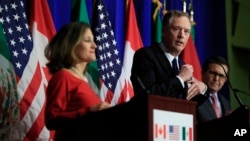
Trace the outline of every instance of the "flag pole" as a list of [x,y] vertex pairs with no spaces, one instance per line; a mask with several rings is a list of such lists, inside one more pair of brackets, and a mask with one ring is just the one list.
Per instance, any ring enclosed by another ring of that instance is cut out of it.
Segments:
[[163,11],[162,12],[164,16],[167,12],[166,7],[166,0],[164,0],[163,7]]
[[186,6],[187,8],[186,4],[187,6],[186,1],[187,0],[182,0],[183,6],[183,12],[186,12]]
[[162,7],[162,3],[158,0],[152,0],[152,1],[155,5],[156,7],[153,13],[153,21],[156,22],[157,14],[160,10]]
[[190,14],[190,18],[192,25],[195,25],[196,24],[194,20],[194,15],[193,4],[192,0],[190,0],[189,7]]
[[164,0],[163,9],[166,10],[166,0]]

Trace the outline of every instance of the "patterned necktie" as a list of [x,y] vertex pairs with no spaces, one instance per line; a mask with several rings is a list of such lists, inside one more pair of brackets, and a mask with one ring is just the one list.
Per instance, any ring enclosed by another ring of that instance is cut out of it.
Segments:
[[178,71],[177,60],[175,57],[172,61],[172,65],[173,69],[175,75],[177,75],[179,70]]
[[217,96],[216,98],[215,94],[212,94],[211,96],[212,100],[212,104],[215,112],[216,113],[216,117],[219,118],[221,117],[221,114],[219,108],[219,104],[217,100]]

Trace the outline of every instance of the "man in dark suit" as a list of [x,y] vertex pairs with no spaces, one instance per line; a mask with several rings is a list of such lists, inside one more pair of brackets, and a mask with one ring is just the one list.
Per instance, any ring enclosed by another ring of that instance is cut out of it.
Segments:
[[[197,114],[196,112],[197,118],[197,122],[199,123],[218,118],[223,117],[229,114],[230,112],[230,104],[227,98],[226,98],[220,93],[219,92],[227,80],[227,75],[229,71],[229,65],[226,60],[222,57],[218,56],[214,57],[213,57],[206,60],[202,68],[202,81],[206,84],[208,88],[206,94],[209,98],[203,103],[197,107]],[[215,97],[215,100],[212,98]]]
[[[182,52],[186,45],[188,39],[190,35],[191,28],[191,24],[189,16],[187,13],[180,11],[174,10],[172,11],[168,11],[164,16],[162,24],[162,42],[158,44],[154,45],[150,47],[144,47],[136,51],[133,59],[133,63],[131,73],[131,79],[134,89],[135,95],[148,93],[152,94],[168,96],[190,100],[197,95],[204,94],[206,90],[206,86],[203,82],[196,80],[193,76],[193,69],[192,65],[184,63],[179,57],[180,53]],[[172,62],[175,58],[177,63],[177,65],[175,70]],[[175,72],[176,68],[178,69],[176,73]]]

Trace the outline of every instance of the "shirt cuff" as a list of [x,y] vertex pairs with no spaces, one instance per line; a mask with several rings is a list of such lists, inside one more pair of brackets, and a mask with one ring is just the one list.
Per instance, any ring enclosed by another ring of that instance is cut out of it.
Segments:
[[207,85],[204,86],[206,86],[205,88],[201,93],[202,95],[206,95],[205,94],[207,90]]
[[176,77],[179,79],[184,89],[185,85],[184,82],[181,77],[177,75]]

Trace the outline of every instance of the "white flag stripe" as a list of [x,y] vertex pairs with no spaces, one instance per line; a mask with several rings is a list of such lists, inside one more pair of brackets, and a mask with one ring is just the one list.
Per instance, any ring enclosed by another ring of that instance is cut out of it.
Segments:
[[19,102],[20,102],[29,86],[35,72],[36,67],[33,66],[37,66],[38,59],[37,56],[36,50],[33,48],[32,52],[31,50],[30,58],[31,58],[33,59],[29,59],[29,60],[25,69],[24,68],[23,76],[19,81],[17,85],[18,94],[20,99],[19,98]]

